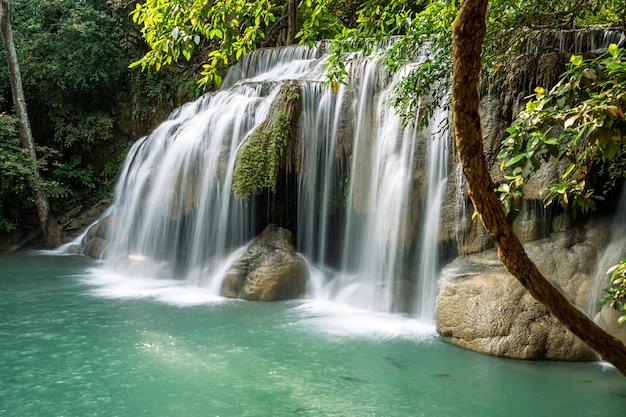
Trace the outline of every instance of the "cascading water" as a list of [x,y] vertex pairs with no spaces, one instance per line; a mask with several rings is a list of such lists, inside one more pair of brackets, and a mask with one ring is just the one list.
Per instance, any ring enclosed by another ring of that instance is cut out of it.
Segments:
[[[234,250],[252,238],[257,230],[254,214],[254,199],[247,201],[236,198],[232,192],[232,174],[237,148],[250,131],[265,119],[270,105],[280,86],[277,80],[294,78],[312,72],[318,63],[317,50],[305,48],[286,48],[270,62],[243,60],[237,74],[241,79],[231,75],[227,80],[232,87],[206,95],[174,112],[167,121],[133,146],[126,160],[116,189],[111,216],[109,259],[114,262],[117,269],[132,275],[173,277],[182,276],[199,285],[218,287],[221,277],[213,272],[224,270],[222,264]],[[260,83],[254,77],[259,73],[265,74]]]
[[614,216],[609,243],[600,256],[598,261],[591,285],[591,295],[588,307],[588,312],[592,315],[598,311],[598,301],[602,298],[603,289],[609,286],[609,277],[608,270],[626,256],[626,183],[623,187],[616,211]]
[[[358,58],[349,63],[350,79],[335,92],[323,85],[323,58],[317,48],[291,47],[282,49],[259,50],[247,55],[229,73],[221,90],[182,107],[152,133],[135,144],[125,162],[116,190],[116,196],[108,217],[110,241],[107,257],[117,270],[128,275],[154,277],[179,277],[217,292],[225,270],[234,258],[233,254],[265,226],[259,222],[257,199],[239,200],[232,192],[232,176],[237,150],[247,135],[267,117],[271,103],[284,81],[299,80],[301,111],[299,122],[300,165],[295,195],[285,193],[287,199],[297,197],[295,232],[296,248],[307,260],[317,279],[310,282],[311,296],[376,311],[416,311],[419,317],[434,318],[439,209],[447,175],[447,132],[439,132],[438,125],[447,115],[440,110],[434,118],[430,130],[404,126],[400,117],[385,103],[394,80],[384,75],[373,60]],[[415,309],[412,298],[415,286],[419,288],[420,298]]]
[[428,185],[426,190],[424,214],[422,220],[420,255],[419,259],[418,286],[419,302],[417,306],[418,317],[435,321],[435,299],[437,292],[436,281],[431,278],[438,275],[438,245],[439,223],[444,194],[447,183],[448,171],[448,115],[440,107],[435,114],[429,125],[432,138],[429,154]]

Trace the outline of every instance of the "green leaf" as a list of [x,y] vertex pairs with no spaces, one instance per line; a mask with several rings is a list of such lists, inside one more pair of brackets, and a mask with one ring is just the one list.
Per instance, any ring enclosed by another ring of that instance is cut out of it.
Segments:
[[515,156],[507,161],[506,160],[505,167],[509,167],[517,163],[521,160],[527,157],[527,154],[525,153],[521,153],[516,155]]
[[561,180],[565,180],[571,173],[576,167],[576,164],[571,163],[569,166],[562,176],[561,175]]
[[573,65],[578,67],[582,65],[583,61],[583,57],[580,55],[572,55],[570,59],[570,63]]

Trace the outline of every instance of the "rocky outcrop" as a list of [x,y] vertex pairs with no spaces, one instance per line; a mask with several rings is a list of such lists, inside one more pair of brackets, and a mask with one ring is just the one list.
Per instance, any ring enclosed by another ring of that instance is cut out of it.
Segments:
[[86,210],[82,210],[82,207],[78,207],[74,210],[59,218],[58,220],[63,229],[63,234],[62,241],[65,243],[72,241],[82,233],[87,228],[94,224],[101,216],[111,203],[112,199],[112,195],[107,195],[107,196],[94,205],[90,207]]
[[301,110],[300,95],[300,84],[295,81],[288,81],[283,84],[272,103],[265,121],[256,127],[246,138],[239,147],[235,160],[232,184],[234,192],[242,198],[251,194],[260,194],[264,188],[276,189],[278,173],[281,167],[287,172],[299,172],[300,163],[294,142],[297,136],[298,122]]
[[96,259],[102,259],[106,256],[109,245],[108,236],[108,232],[111,227],[112,219],[110,215],[101,219],[90,227],[81,241],[80,244],[73,245],[67,250],[71,253],[81,254]]
[[[437,302],[437,331],[452,343],[473,350],[492,355],[523,359],[594,360],[596,354],[561,325],[540,303],[533,299],[517,280],[504,269],[497,257],[495,250],[489,250],[482,253],[459,258],[444,268],[440,284],[440,291]],[[549,238],[527,243],[525,247],[528,254],[545,276],[549,277],[568,297],[576,305],[582,308],[589,306],[590,287],[599,250],[606,246],[609,226],[600,222],[595,222],[583,228],[578,228],[561,217],[555,220],[554,231]]]
[[230,298],[239,298],[248,300],[269,301],[292,299],[302,297],[305,291],[308,271],[304,260],[294,250],[291,240],[291,233],[287,230],[270,224],[250,245],[244,254],[234,263],[226,274],[221,287],[220,295]]

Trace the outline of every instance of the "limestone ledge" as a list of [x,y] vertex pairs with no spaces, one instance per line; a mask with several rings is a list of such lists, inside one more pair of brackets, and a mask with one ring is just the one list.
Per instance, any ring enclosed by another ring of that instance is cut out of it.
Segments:
[[[570,361],[584,361],[597,359],[596,354],[569,331],[526,291],[522,286],[501,264],[494,248],[479,253],[457,258],[443,269],[440,280],[440,289],[437,301],[437,331],[449,342],[462,347],[490,355],[521,359],[546,359]],[[599,221],[592,222],[582,228],[557,218],[554,230],[550,237],[524,244],[529,256],[543,273],[579,308],[586,310],[595,305],[592,295],[592,281],[595,275],[596,260],[608,242],[610,223]],[[622,340],[626,340],[626,329],[614,325],[614,313],[605,309],[597,315],[597,322]]]

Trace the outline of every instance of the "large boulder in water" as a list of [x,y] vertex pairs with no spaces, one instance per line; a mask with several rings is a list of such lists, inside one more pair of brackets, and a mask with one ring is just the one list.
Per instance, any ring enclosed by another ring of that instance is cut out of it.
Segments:
[[[437,331],[453,344],[487,354],[521,359],[592,360],[596,358],[595,353],[570,332],[524,289],[516,279],[506,271],[498,259],[495,249],[459,258],[443,269],[437,305]],[[542,273],[547,277],[577,306],[584,309],[590,304],[591,282],[599,252],[607,244],[608,224],[597,223],[580,229],[565,221],[560,226],[555,221],[555,230],[551,237],[525,244],[526,251]]]
[[231,266],[222,283],[220,294],[225,297],[264,301],[272,301],[298,298],[304,295],[306,285],[308,270],[304,261],[294,250],[291,238],[291,233],[287,230],[270,224],[250,245],[244,254]]

